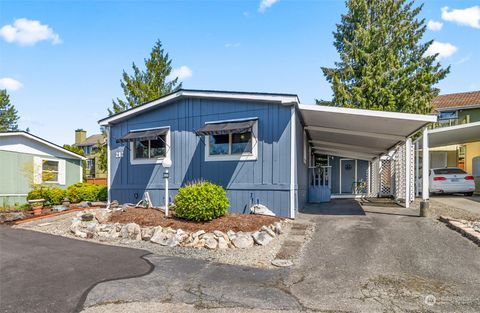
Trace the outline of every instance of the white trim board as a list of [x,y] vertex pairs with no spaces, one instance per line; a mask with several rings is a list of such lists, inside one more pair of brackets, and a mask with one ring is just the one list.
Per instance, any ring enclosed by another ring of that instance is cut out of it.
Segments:
[[294,106],[291,108],[290,129],[291,144],[290,155],[291,160],[290,169],[290,218],[295,218],[295,190],[296,166],[296,161],[295,157],[297,153],[296,148],[296,109]]
[[99,123],[101,126],[105,126],[128,117],[139,113],[157,106],[163,105],[187,97],[193,98],[216,99],[241,100],[269,102],[278,102],[285,105],[298,104],[299,100],[297,96],[291,95],[283,95],[252,93],[227,92],[225,91],[208,91],[186,90],[179,90],[179,91],[144,104],[134,108],[107,118],[100,120]]
[[[32,140],[50,148],[72,157],[76,159],[86,160],[86,158],[68,150],[57,145],[47,141],[39,137],[30,134],[25,132],[20,131],[18,132],[6,132],[0,133],[0,137],[13,137],[18,136]],[[2,147],[0,144],[0,150],[7,151],[17,152],[31,154],[36,154],[30,149],[26,149],[21,147],[17,144],[18,145],[10,145]],[[54,157],[60,157],[59,155]]]

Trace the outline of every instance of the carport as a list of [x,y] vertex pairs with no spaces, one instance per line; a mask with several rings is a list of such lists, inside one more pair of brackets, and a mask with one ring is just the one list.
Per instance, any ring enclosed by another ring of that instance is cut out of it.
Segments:
[[[407,208],[414,199],[414,181],[415,177],[414,158],[414,150],[412,140],[412,136],[420,131],[427,133],[427,125],[437,120],[437,116],[345,108],[315,105],[300,105],[299,107],[309,148],[312,154],[323,154],[368,161],[367,196],[373,197],[382,196],[393,196],[395,200]],[[423,142],[425,148],[423,154],[424,169],[428,169],[428,135]],[[428,200],[428,192],[425,192],[423,200]],[[428,190],[428,179],[423,184]]]
[[[453,145],[459,145],[477,141],[480,140],[480,122],[471,123],[437,128],[424,132],[421,137],[415,140],[415,149],[417,156],[415,160],[416,168],[416,181],[419,182],[419,169],[420,167],[429,169],[430,165],[428,161],[426,164],[424,159],[421,164],[419,157],[421,150],[423,155],[425,155],[425,150],[438,147]],[[423,138],[427,138],[427,148],[423,150],[425,139]],[[420,191],[418,187],[416,187],[416,194],[419,195]],[[425,184],[425,179],[421,181]],[[426,190],[423,188],[422,193]]]

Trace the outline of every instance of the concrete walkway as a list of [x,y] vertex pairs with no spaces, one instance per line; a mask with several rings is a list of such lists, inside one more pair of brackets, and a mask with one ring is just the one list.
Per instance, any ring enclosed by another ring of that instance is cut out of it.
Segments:
[[27,312],[31,313],[42,312],[73,312],[79,310],[89,289],[97,283],[108,280],[142,275],[148,273],[151,269],[151,265],[141,258],[147,251],[102,245],[25,230],[13,229],[7,226],[0,226],[0,312]]

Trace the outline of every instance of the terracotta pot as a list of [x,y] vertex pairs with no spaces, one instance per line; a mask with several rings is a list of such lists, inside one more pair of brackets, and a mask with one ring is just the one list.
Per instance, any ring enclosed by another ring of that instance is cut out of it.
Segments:
[[33,214],[36,215],[41,215],[42,213],[42,207],[34,207],[33,210]]

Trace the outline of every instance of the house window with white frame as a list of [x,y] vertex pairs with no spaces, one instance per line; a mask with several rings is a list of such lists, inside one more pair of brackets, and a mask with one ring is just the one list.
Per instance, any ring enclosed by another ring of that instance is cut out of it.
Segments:
[[141,140],[133,142],[133,159],[137,160],[140,159],[155,159],[162,158],[166,157],[166,135],[163,135],[158,138],[153,140]]
[[223,161],[236,160],[240,161],[249,160],[256,160],[258,152],[257,142],[258,120],[253,120],[228,121],[220,122],[214,122],[208,123],[201,129],[196,134],[205,135],[205,142],[206,146],[205,153],[205,161]]
[[59,161],[51,160],[43,160],[42,163],[42,182],[47,183],[58,183],[59,179]]
[[252,154],[252,131],[242,133],[234,133],[218,135],[213,135],[209,136],[209,156],[220,155],[233,155]]

